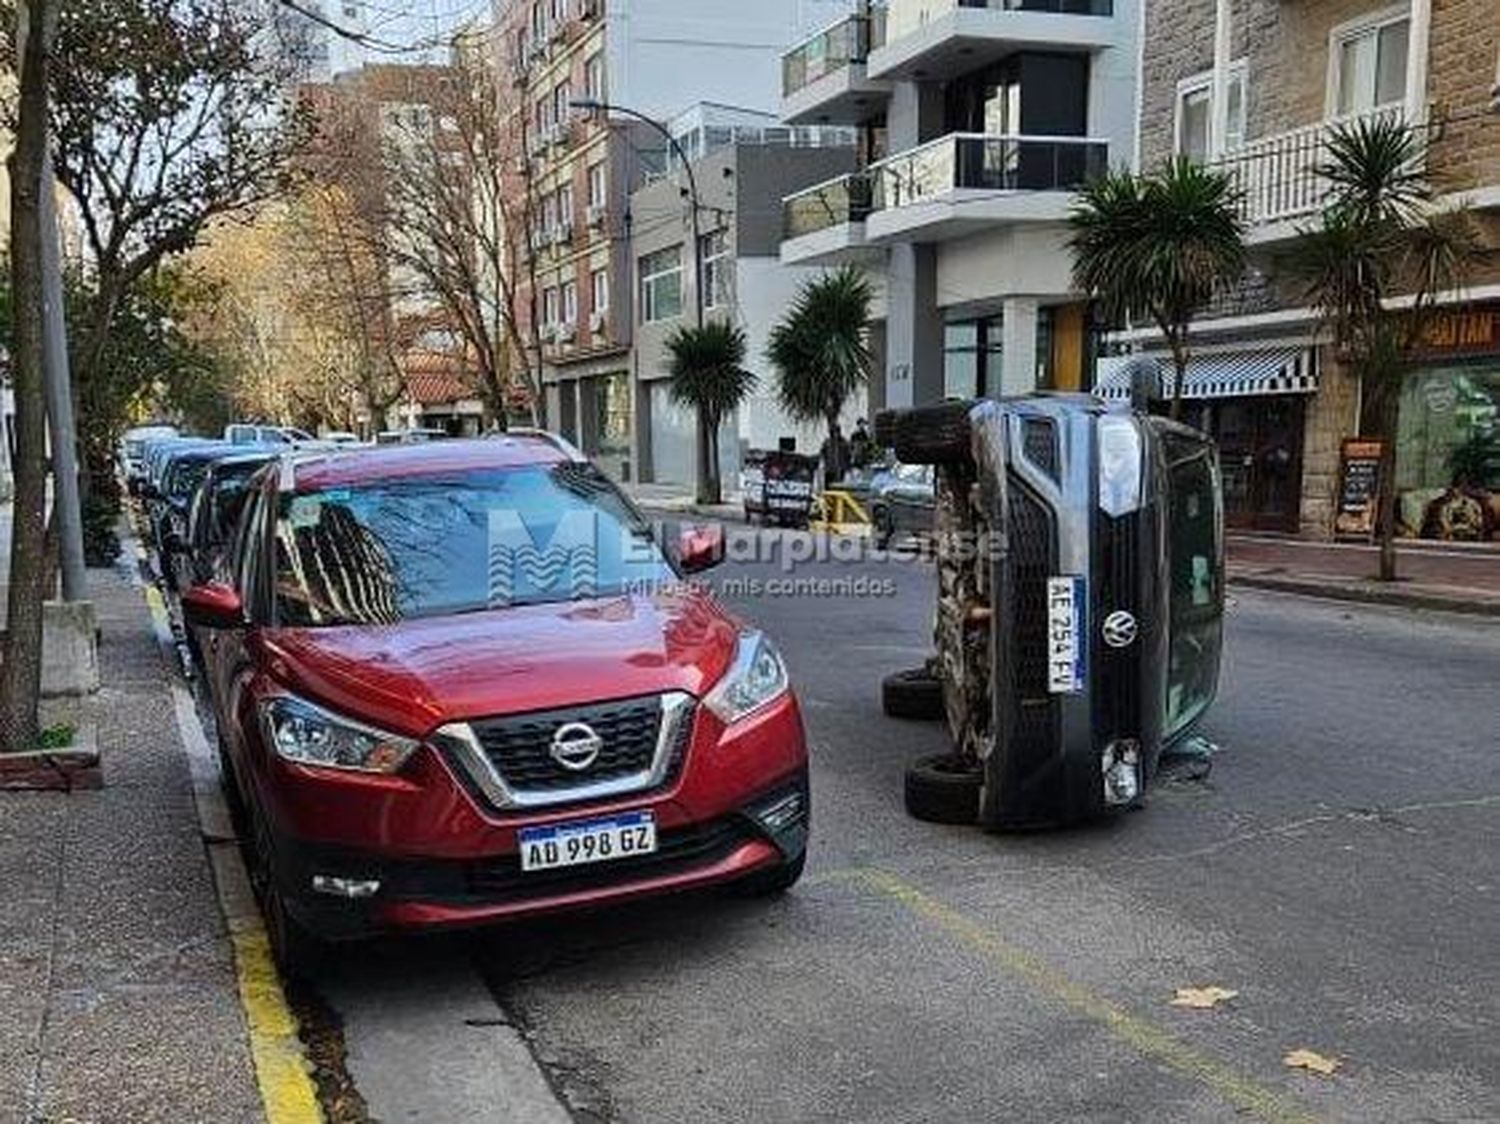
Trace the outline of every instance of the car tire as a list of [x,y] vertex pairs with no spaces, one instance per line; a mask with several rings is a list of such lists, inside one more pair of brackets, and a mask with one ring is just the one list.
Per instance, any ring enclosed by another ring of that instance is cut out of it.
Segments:
[[271,956],[283,978],[288,980],[311,981],[326,959],[327,945],[293,916],[289,910],[276,872],[269,832],[260,816],[252,813],[252,887],[260,905]]
[[981,773],[972,763],[952,753],[922,757],[907,769],[905,777],[905,806],[909,815],[924,822],[953,825],[972,825],[977,821],[980,801]]
[[801,877],[805,868],[806,850],[796,857],[769,870],[750,875],[734,884],[733,889],[737,895],[747,898],[773,897],[788,891]]
[[888,717],[923,721],[938,720],[946,718],[942,682],[925,667],[898,672],[884,677],[881,686],[882,710]]
[[969,419],[972,403],[965,401],[953,401],[893,412],[894,417],[888,424],[891,437],[890,444],[899,460],[908,464],[929,464],[938,465],[964,463],[971,455],[971,429]]

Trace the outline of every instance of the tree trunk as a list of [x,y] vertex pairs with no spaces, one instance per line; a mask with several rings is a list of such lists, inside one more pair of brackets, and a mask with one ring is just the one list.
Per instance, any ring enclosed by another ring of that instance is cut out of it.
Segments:
[[709,503],[717,505],[723,503],[723,493],[720,469],[719,444],[719,418],[709,418],[706,422],[706,432],[708,440],[709,491],[710,497]]
[[1173,421],[1181,421],[1183,399],[1182,394],[1189,363],[1189,356],[1186,348],[1180,340],[1174,336],[1169,336],[1169,340],[1174,370],[1174,378],[1170,408],[1170,416]]
[[47,56],[56,19],[56,0],[30,0],[31,25],[22,66],[18,124],[11,170],[12,277],[14,316],[12,377],[15,405],[14,495],[6,633],[0,675],[0,749],[13,751],[34,749],[39,739],[38,703],[41,679],[42,616],[45,570],[45,457],[44,332],[41,263],[42,246],[40,199],[47,110]]
[[825,460],[825,489],[841,482],[847,467],[839,420],[841,410],[831,410],[825,416],[828,432],[828,454]]
[[712,496],[712,471],[709,459],[709,441],[708,426],[704,411],[700,407],[696,413],[697,421],[696,445],[697,449],[697,486],[696,493],[697,503],[708,504],[715,502]]

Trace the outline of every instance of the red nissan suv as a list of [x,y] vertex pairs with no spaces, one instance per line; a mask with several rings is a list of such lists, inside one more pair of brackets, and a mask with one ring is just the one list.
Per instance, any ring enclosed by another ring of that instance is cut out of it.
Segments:
[[802,872],[809,827],[807,755],[800,713],[781,657],[767,637],[737,621],[683,576],[716,563],[724,551],[721,531],[688,530],[666,550],[637,511],[594,466],[558,438],[535,432],[485,439],[281,458],[256,477],[216,580],[187,591],[182,607],[198,639],[216,714],[225,781],[251,840],[252,871],[276,954],[289,971],[302,970],[326,941],[377,933],[468,926],[729,882],[754,894],[790,887]]

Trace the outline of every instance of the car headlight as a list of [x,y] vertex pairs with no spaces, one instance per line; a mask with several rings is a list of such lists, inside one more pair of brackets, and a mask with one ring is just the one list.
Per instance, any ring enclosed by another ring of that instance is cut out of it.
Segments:
[[1098,421],[1098,479],[1100,507],[1109,515],[1116,517],[1138,510],[1141,503],[1144,449],[1141,435],[1133,418],[1120,415],[1104,415]]
[[704,704],[727,725],[743,718],[785,693],[790,685],[785,663],[773,644],[759,631],[747,631],[740,635],[735,656],[724,676],[705,698]]
[[282,758],[299,764],[355,771],[389,774],[399,769],[418,746],[416,741],[370,728],[337,716],[307,701],[290,696],[279,696],[261,703],[261,717],[271,746]]

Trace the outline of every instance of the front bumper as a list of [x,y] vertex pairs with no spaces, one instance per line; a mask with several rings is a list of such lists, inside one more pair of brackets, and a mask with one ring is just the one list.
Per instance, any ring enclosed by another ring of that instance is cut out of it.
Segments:
[[[386,931],[458,927],[597,906],[726,882],[797,859],[808,838],[809,800],[805,739],[795,698],[789,694],[759,714],[728,728],[700,707],[682,768],[668,784],[646,792],[537,809],[499,809],[489,805],[438,750],[425,747],[397,778],[332,774],[272,760],[256,785],[256,803],[271,832],[277,878],[289,909],[312,930],[335,940]],[[651,811],[657,824],[658,850],[651,855],[543,872],[521,873],[517,837],[522,828],[604,817],[639,810]],[[341,886],[364,885],[364,898],[314,891],[314,877],[326,888],[332,878]]]
[[[368,852],[279,839],[276,843],[278,873],[287,907],[303,924],[328,940],[355,939],[384,932],[459,928],[614,905],[646,897],[719,885],[795,860],[806,848],[810,825],[808,781],[806,771],[714,821],[660,831],[657,851],[646,856],[531,873],[522,872],[517,853],[462,860],[393,859]],[[315,881],[327,887],[333,879],[346,886],[380,887],[366,898],[312,891]],[[576,809],[558,820],[591,818],[589,810]]]

